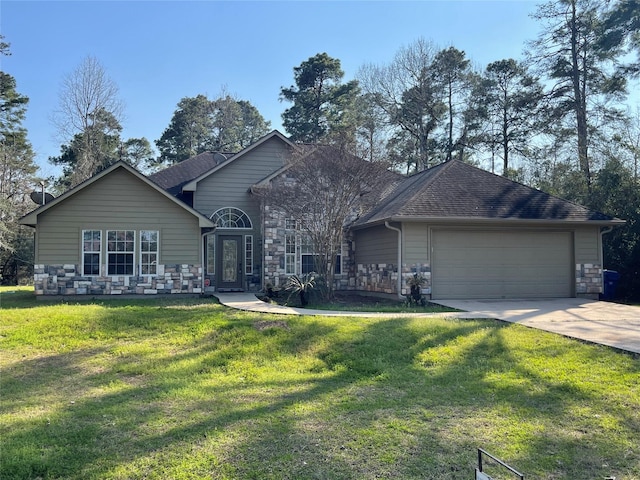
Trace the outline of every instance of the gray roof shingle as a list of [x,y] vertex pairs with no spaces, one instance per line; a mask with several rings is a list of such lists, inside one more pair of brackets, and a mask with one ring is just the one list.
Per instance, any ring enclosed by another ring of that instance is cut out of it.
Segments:
[[232,154],[223,154],[216,152],[204,152],[160,171],[149,176],[148,178],[171,194],[177,197],[181,197],[182,187],[190,181],[227,160]]
[[454,160],[439,165],[409,177],[373,209],[354,223],[356,227],[390,220],[445,219],[509,220],[542,220],[546,221],[622,223],[619,219],[590,210],[584,207],[464,163]]

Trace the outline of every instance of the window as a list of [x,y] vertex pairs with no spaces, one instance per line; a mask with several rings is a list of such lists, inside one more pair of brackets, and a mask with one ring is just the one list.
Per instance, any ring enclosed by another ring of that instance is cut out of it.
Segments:
[[82,266],[83,275],[100,275],[101,253],[101,230],[83,230],[82,234],[83,238],[82,250],[83,256],[83,268]]
[[111,230],[107,232],[107,252],[108,258],[107,275],[133,275],[134,269],[134,258],[135,232],[131,230]]
[[253,236],[248,234],[245,238],[245,274],[249,275],[253,275]]
[[317,271],[316,264],[320,260],[319,256],[315,251],[313,244],[309,238],[305,236],[302,240],[300,248],[301,256],[301,274],[308,274]]
[[216,237],[213,235],[206,235],[206,266],[208,275],[215,275],[215,243]]
[[[300,234],[297,230],[298,225],[295,219],[285,219],[285,249],[284,260],[285,274],[291,275],[296,274],[307,274],[317,272],[319,263],[321,259],[308,235]],[[334,274],[342,274],[342,256],[340,247],[335,259]]]
[[285,274],[292,275],[296,273],[296,252],[297,248],[296,241],[296,222],[292,219],[285,219]]
[[239,209],[231,207],[227,207],[218,210],[211,215],[211,220],[220,228],[241,229],[250,229],[253,227],[250,219],[246,213]]
[[158,254],[159,249],[158,246],[158,231],[148,231],[144,230],[140,232],[140,275],[153,275],[157,274]]

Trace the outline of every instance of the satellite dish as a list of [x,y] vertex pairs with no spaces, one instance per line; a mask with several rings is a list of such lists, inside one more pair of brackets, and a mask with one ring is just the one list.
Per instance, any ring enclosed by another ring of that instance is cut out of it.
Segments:
[[[31,200],[35,203],[39,205],[43,205],[52,201],[55,197],[49,193],[45,192],[44,193],[40,191],[33,191],[30,195]],[[43,198],[44,195],[44,200]]]

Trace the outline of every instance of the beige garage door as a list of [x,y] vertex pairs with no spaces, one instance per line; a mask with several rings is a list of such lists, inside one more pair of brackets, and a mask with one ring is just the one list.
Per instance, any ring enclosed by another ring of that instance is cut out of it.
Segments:
[[493,231],[434,230],[432,237],[433,246],[432,269],[432,295],[433,299],[476,298],[496,298],[569,297],[573,295],[573,247],[572,234],[568,232]]

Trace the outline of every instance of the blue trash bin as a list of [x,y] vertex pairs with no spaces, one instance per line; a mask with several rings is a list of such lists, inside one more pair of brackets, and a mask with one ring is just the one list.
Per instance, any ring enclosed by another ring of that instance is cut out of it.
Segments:
[[615,297],[615,293],[620,276],[620,275],[617,271],[607,270],[603,270],[603,279],[604,287],[602,297],[603,300],[613,300]]

